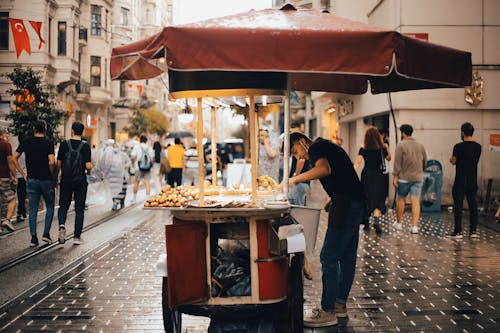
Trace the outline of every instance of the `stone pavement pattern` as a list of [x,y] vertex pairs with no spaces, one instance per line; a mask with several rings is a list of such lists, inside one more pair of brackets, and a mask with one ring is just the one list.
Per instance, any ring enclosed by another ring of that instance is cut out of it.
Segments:
[[[500,332],[500,234],[479,227],[479,239],[448,240],[442,236],[451,229],[451,214],[446,213],[422,217],[420,235],[411,235],[407,229],[398,233],[389,227],[395,219],[390,211],[383,223],[384,234],[377,236],[373,231],[360,233],[357,273],[348,305],[349,320],[341,319],[338,327],[327,329],[316,329],[315,332],[443,332]],[[29,305],[12,324],[4,329],[9,332],[70,331],[113,332],[162,332],[161,297],[161,279],[154,275],[154,265],[158,256],[165,251],[164,225],[168,218],[166,212],[151,212],[148,221],[94,254],[76,269],[25,300],[24,306]],[[319,304],[321,292],[321,274],[318,256],[326,226],[326,215],[322,214],[315,255],[310,258],[315,272],[313,281],[305,282],[305,316],[309,315],[313,307]],[[209,322],[208,318],[183,316],[183,332],[206,332]],[[0,330],[5,324],[5,314],[0,314]],[[405,216],[405,226],[409,226],[409,216]]]

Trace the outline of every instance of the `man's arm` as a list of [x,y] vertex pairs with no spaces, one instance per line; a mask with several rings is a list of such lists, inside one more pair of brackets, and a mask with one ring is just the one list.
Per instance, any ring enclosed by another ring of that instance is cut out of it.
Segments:
[[355,171],[357,172],[359,169],[363,160],[363,159],[362,155],[357,155],[356,162],[355,160],[354,167]]
[[304,167],[306,160],[304,159],[298,159],[296,163],[295,175],[301,174],[302,171]]
[[53,176],[56,177],[57,177],[58,168],[56,163],[55,156],[54,154],[50,154],[48,155],[49,165],[49,169]]
[[25,180],[27,179],[27,175],[25,171],[22,169],[21,165],[20,165],[18,160],[20,156],[20,153],[16,151],[13,155],[12,158],[15,168],[16,169],[20,172],[22,176]]
[[10,156],[7,156],[7,160],[9,168],[13,181],[13,183],[17,185],[18,180],[16,174],[16,169],[13,156],[12,155],[8,155]]
[[272,148],[271,146],[269,137],[267,137],[264,142],[264,146],[268,157],[272,159],[276,157],[276,153]]
[[330,166],[326,158],[321,158],[317,160],[317,161],[314,167],[308,171],[300,174],[296,176],[289,178],[289,184],[294,185],[298,183],[326,177],[326,176],[330,175],[331,171]]

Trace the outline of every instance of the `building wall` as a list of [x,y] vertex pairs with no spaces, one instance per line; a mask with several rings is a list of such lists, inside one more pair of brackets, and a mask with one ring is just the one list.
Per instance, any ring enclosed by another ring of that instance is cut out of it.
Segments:
[[[467,120],[476,127],[475,139],[484,146],[479,168],[480,196],[484,198],[488,179],[493,178],[493,197],[500,198],[500,175],[495,168],[500,162],[500,152],[489,151],[489,133],[500,133],[500,93],[500,69],[500,1],[490,0],[472,2],[464,0],[419,1],[403,0],[368,1],[337,0],[332,7],[336,15],[361,20],[365,14],[369,24],[406,33],[428,33],[428,41],[471,52],[474,69],[484,80],[483,102],[476,106],[471,106],[464,101],[464,89],[443,89],[402,92],[390,94],[398,125],[410,122],[415,128],[415,137],[425,145],[430,158],[438,159],[444,166],[443,204],[451,203],[451,188],[455,171],[448,161],[453,145],[460,140],[460,125]],[[352,140],[358,147],[361,143],[366,126],[360,119],[390,112],[386,94],[379,95],[347,96],[332,94],[331,99],[348,98],[354,101],[354,112],[350,115],[340,118],[340,134],[353,160],[357,150],[352,148]],[[396,132],[391,119],[390,136],[391,146],[394,150]],[[351,134],[354,129],[356,134]]]

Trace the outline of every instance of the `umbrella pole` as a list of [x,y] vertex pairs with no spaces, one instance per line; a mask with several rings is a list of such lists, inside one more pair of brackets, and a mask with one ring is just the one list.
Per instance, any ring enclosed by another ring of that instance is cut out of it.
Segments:
[[287,87],[285,96],[284,107],[284,135],[283,158],[283,190],[286,198],[288,198],[289,186],[288,182],[289,174],[289,161],[290,143],[289,139],[290,119],[290,79],[287,75]]
[[202,142],[203,136],[203,122],[202,97],[197,98],[197,126],[196,131],[197,147],[198,159],[199,161],[198,166],[199,188],[199,206],[204,206],[204,161],[203,140]]
[[[397,132],[398,128],[397,124],[393,107],[392,100],[390,92],[387,94],[388,100],[388,102],[390,110],[391,116],[392,116],[395,133],[395,138],[396,146],[398,143],[398,137]],[[396,191],[395,191],[393,199],[392,208],[393,209],[395,208],[396,204]]]
[[256,202],[257,196],[257,188],[258,166],[258,142],[257,138],[258,128],[257,119],[257,115],[255,111],[254,97],[253,95],[249,97],[249,114],[250,136],[251,164],[251,188],[252,190],[251,195],[252,201]]
[[217,184],[217,158],[216,131],[216,110],[213,106],[211,109],[211,152],[212,174],[212,185],[216,186]]

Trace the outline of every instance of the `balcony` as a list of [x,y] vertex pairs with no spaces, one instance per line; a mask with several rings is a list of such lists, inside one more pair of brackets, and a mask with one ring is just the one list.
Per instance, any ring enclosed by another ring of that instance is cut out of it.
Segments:
[[76,84],[76,94],[77,92],[76,100],[80,102],[86,101],[89,99],[90,95],[90,83],[84,80],[79,80]]

